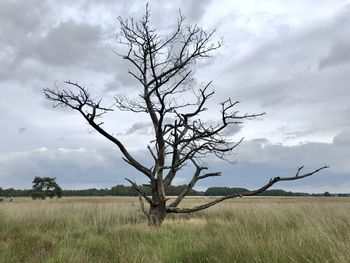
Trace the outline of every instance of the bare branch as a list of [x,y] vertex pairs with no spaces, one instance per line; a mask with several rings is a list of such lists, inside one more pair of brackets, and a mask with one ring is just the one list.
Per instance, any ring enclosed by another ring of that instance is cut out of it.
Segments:
[[154,203],[152,201],[152,199],[151,199],[139,188],[137,184],[131,181],[130,179],[126,178],[124,179],[127,180],[140,195],[150,204]]
[[194,165],[195,165],[196,169],[191,181],[190,182],[186,187],[178,196],[169,206],[170,207],[177,207],[184,198],[184,197],[188,195],[188,194],[193,188],[197,182],[199,180],[204,179],[208,177],[220,176],[221,174],[220,172],[210,173],[208,173],[201,175],[200,174],[202,171],[207,169],[207,167],[201,166],[197,163],[195,159],[192,158],[191,160]]
[[221,172],[215,172],[211,173],[207,173],[203,175],[198,177],[198,180],[204,179],[208,177],[214,177],[221,176]]
[[138,195],[140,204],[141,210],[144,214],[149,221],[150,216],[149,218],[149,213],[146,211],[145,206],[144,204],[142,195],[139,193]]
[[52,90],[47,88],[43,90],[46,98],[54,103],[54,106],[68,107],[75,110],[79,112],[95,130],[118,146],[118,147],[130,164],[138,170],[143,173],[150,178],[152,178],[152,174],[150,170],[145,167],[141,164],[135,159],[133,157],[122,143],[115,137],[109,133],[101,127],[104,122],[96,122],[96,119],[101,117],[103,114],[113,110],[110,108],[100,106],[101,100],[96,102],[92,99],[90,94],[87,89],[83,87],[76,83],[71,82],[70,80],[65,83],[72,86],[78,88],[78,92],[74,93],[73,91],[69,90]]
[[[330,167],[328,166],[324,166],[322,167],[317,169],[311,172],[303,174],[304,175],[289,177],[277,177],[271,178],[269,182],[263,186],[256,190],[239,193],[237,193],[219,198],[206,204],[201,205],[191,208],[184,208],[170,207],[172,206],[167,207],[167,212],[170,213],[189,213],[202,210],[210,207],[225,200],[234,198],[238,197],[249,196],[253,196],[263,192],[269,188],[276,183],[282,181],[287,181],[298,180],[312,175],[324,169],[326,169]],[[299,167],[298,171],[302,170]]]

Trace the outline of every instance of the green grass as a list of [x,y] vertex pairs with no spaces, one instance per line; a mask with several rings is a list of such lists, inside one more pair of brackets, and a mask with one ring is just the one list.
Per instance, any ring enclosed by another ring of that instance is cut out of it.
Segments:
[[[137,262],[350,262],[350,198],[244,198],[237,200],[231,200],[185,219],[174,215],[169,216],[160,229],[150,229],[139,211],[137,198],[92,197],[94,198],[64,198],[60,200],[33,201],[29,199],[19,198],[13,203],[0,204],[0,262]],[[205,201],[198,198],[185,200],[187,206],[194,205]]]

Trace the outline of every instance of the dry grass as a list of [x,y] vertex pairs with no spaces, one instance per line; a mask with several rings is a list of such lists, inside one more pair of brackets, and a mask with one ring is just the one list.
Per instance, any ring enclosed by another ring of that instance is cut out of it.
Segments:
[[[137,198],[109,197],[91,197],[87,198],[64,198],[60,200],[33,201],[25,198],[17,198],[14,203],[0,204],[0,262],[153,262],[350,262],[350,198],[302,198],[298,197],[288,198],[245,198],[228,201],[210,209],[187,217],[172,215],[168,217],[161,229],[150,229],[139,211]],[[185,202],[186,207],[204,202],[203,198],[188,198]]]

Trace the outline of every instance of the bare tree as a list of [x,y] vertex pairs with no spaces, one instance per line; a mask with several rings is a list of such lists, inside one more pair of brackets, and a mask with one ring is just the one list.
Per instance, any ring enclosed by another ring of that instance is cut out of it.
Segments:
[[[232,125],[240,125],[242,121],[252,119],[264,114],[241,114],[235,109],[239,102],[228,99],[220,103],[221,111],[218,122],[206,122],[201,115],[206,109],[206,104],[215,92],[210,90],[211,81],[197,88],[193,78],[195,62],[210,57],[213,52],[222,46],[222,40],[213,42],[213,35],[215,31],[207,32],[198,26],[184,26],[184,19],[180,13],[174,32],[166,37],[161,37],[150,25],[150,13],[147,6],[144,16],[137,23],[132,19],[119,19],[121,31],[118,41],[125,53],[116,53],[130,63],[134,69],[128,72],[140,85],[139,96],[135,98],[129,98],[119,95],[115,97],[115,107],[105,107],[101,105],[101,100],[94,100],[88,90],[80,85],[69,81],[65,82],[71,87],[63,90],[45,88],[44,91],[47,99],[53,102],[55,107],[60,106],[67,107],[79,112],[94,129],[117,146],[123,155],[124,161],[135,168],[149,179],[152,196],[147,196],[143,190],[134,182],[126,178],[139,194],[142,209],[148,219],[151,226],[160,226],[168,213],[189,213],[205,209],[227,199],[238,197],[256,195],[264,191],[279,181],[285,181],[298,180],[312,175],[328,167],[324,166],[306,174],[300,174],[302,167],[297,170],[297,174],[292,177],[274,177],[267,184],[256,190],[226,196],[202,205],[190,208],[180,208],[179,204],[195,185],[200,180],[210,177],[220,176],[221,172],[207,172],[207,167],[203,164],[202,157],[212,154],[219,158],[224,159],[241,143],[242,139],[235,142],[226,136],[225,129]],[[146,113],[153,126],[154,138],[147,147],[154,162],[153,167],[149,168],[135,159],[122,142],[103,127],[103,122],[99,120],[104,114],[115,109],[137,113]],[[194,171],[192,178],[186,188],[175,200],[166,199],[166,192],[180,169],[186,165],[193,165]],[[148,212],[143,204],[144,200],[149,204]]]

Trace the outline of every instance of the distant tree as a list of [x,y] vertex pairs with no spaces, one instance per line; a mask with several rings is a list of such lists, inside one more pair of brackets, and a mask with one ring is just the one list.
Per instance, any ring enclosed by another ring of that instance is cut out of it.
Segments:
[[325,192],[324,192],[323,196],[327,197],[331,197],[332,195],[327,191]]
[[291,192],[287,192],[283,190],[279,189],[270,189],[272,190],[267,190],[260,194],[258,195],[265,196],[291,196],[294,194]]
[[6,196],[11,196],[15,195],[15,191],[17,191],[13,188],[10,188],[6,189]]
[[56,178],[46,177],[35,177],[32,183],[33,183],[32,191],[31,196],[34,199],[44,199],[47,197],[52,198],[56,196],[57,198],[61,198],[62,196],[62,190],[60,186],[55,182]]
[[117,185],[111,188],[112,195],[119,196],[131,196],[130,187],[129,187],[122,185]]
[[3,197],[2,196],[4,195],[4,191],[0,186],[0,203],[4,201]]
[[[61,106],[70,108],[80,113],[90,126],[118,147],[123,155],[123,159],[146,177],[149,181],[150,197],[141,187],[131,180],[127,179],[140,196],[141,208],[144,208],[143,199],[149,204],[149,210],[142,209],[148,219],[151,226],[160,226],[168,213],[190,213],[208,208],[227,199],[242,196],[256,195],[266,190],[276,183],[282,181],[298,180],[312,175],[328,167],[325,166],[308,173],[300,174],[302,167],[297,170],[297,175],[290,177],[282,177],[276,176],[257,190],[231,194],[192,208],[179,207],[180,203],[193,189],[197,182],[206,178],[220,176],[221,172],[204,172],[208,169],[204,163],[202,157],[212,155],[225,160],[243,140],[233,141],[226,131],[229,126],[241,124],[245,120],[253,119],[264,114],[240,114],[236,108],[239,102],[228,98],[220,104],[220,113],[217,121],[208,122],[203,119],[202,113],[207,110],[206,105],[215,92],[210,90],[211,81],[199,87],[194,80],[194,67],[197,62],[209,57],[212,53],[223,45],[223,41],[213,41],[214,31],[206,32],[197,25],[191,26],[184,25],[184,18],[180,15],[173,33],[165,37],[150,26],[150,13],[147,5],[145,14],[140,21],[119,18],[121,33],[118,42],[122,48],[120,57],[129,62],[132,68],[128,72],[139,84],[139,95],[134,98],[128,98],[120,94],[115,96],[115,107],[102,106],[102,99],[97,99],[84,87],[75,82],[67,81],[68,88],[60,90],[45,88],[44,92],[47,99],[53,102],[54,107]],[[147,116],[154,130],[154,138],[147,147],[154,162],[151,168],[137,160],[116,135],[106,130],[101,119],[103,115],[116,109],[138,113],[143,117]],[[165,196],[177,173],[186,165],[192,165],[194,170],[191,180],[177,197],[172,201]]]
[[248,189],[242,188],[238,188],[220,187],[210,187],[205,191],[205,195],[208,196],[226,196],[239,193],[248,191]]
[[[175,186],[171,185],[167,188],[166,195],[173,196],[179,196],[183,191],[187,189],[188,185],[184,184],[185,185],[179,185]],[[197,195],[198,192],[196,190],[192,189],[191,190],[188,194],[189,195]]]

